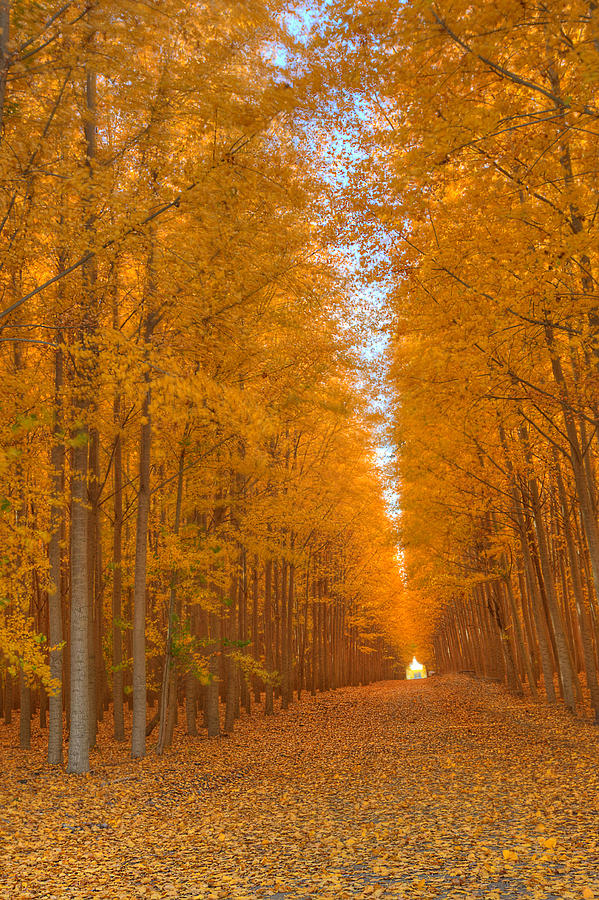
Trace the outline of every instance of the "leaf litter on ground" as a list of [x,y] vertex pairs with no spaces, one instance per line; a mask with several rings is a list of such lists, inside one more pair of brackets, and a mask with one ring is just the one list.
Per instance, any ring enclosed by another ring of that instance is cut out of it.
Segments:
[[3,861],[1,900],[136,900],[243,898],[338,898],[349,897],[461,900],[592,900],[599,897],[599,775],[596,728],[555,709],[512,699],[501,687],[461,677],[443,677],[420,682],[392,682],[303,697],[301,703],[266,720],[260,710],[241,719],[233,736],[210,740],[178,733],[172,749],[161,758],[151,754],[141,761],[129,760],[127,747],[109,740],[109,721],[104,724],[89,776],[72,776],[43,762],[43,735],[37,734],[31,752],[17,751],[15,728],[0,730],[3,778],[0,794],[0,857]]

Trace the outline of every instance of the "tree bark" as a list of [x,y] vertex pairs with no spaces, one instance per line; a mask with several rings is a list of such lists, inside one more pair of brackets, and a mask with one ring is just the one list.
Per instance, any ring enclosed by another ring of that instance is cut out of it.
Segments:
[[546,698],[549,703],[555,703],[556,699],[553,678],[553,669],[547,637],[544,609],[535,578],[534,570],[529,541],[529,534],[522,489],[518,489],[503,427],[499,425],[499,431],[507,469],[510,480],[510,492],[524,566],[525,579],[530,600],[537,637]]
[[20,705],[19,728],[19,744],[21,749],[30,749],[31,743],[31,690],[28,679],[24,672],[22,665],[19,669],[19,685]]
[[237,665],[232,653],[237,640],[237,608],[238,578],[234,576],[230,587],[229,610],[227,618],[227,635],[229,642],[229,647],[226,656],[226,670],[227,674],[225,715],[224,730],[225,734],[233,734],[237,699]]
[[10,36],[10,26],[11,0],[0,0],[0,141],[2,140],[4,127],[4,112],[6,96],[6,89],[10,64],[10,50],[9,46]]
[[71,571],[70,661],[70,727],[67,771],[80,774],[89,771],[89,702],[88,679],[88,620],[89,606],[88,602],[87,503],[87,430],[84,425],[75,435],[76,446],[73,451],[71,496],[71,545],[70,549]]
[[124,717],[124,683],[122,638],[123,634],[122,609],[122,551],[123,505],[122,448],[122,441],[120,431],[120,398],[117,394],[114,399],[113,418],[117,431],[114,448],[113,461],[113,509],[114,521],[112,551],[113,577],[112,594],[112,674],[113,696],[113,723],[115,740],[121,742],[125,740]]
[[[167,730],[167,711],[169,707],[169,701],[176,703],[176,678],[171,677],[174,669],[173,654],[173,642],[175,622],[177,580],[178,574],[175,568],[171,575],[171,580],[166,645],[160,704],[160,715],[159,734],[156,749],[158,756],[163,753],[165,746],[169,745]],[[185,452],[185,444],[180,451],[177,479],[177,488],[173,531],[174,535],[178,535],[180,530]]]
[[63,754],[63,662],[62,589],[61,542],[63,517],[58,504],[62,501],[64,489],[64,475],[65,453],[61,432],[62,425],[58,412],[61,407],[61,393],[63,381],[63,367],[62,350],[58,348],[55,354],[55,417],[53,429],[51,457],[52,498],[50,517],[50,536],[49,550],[50,584],[48,591],[49,651],[50,674],[57,686],[49,697],[48,763],[52,765],[62,764]]
[[88,485],[88,530],[87,537],[88,559],[88,599],[89,603],[88,622],[88,652],[89,732],[90,749],[95,746],[97,733],[97,662],[96,658],[97,646],[97,613],[96,592],[97,588],[96,579],[96,555],[98,551],[98,510],[97,501],[98,497],[99,437],[96,427],[89,430]]
[[[268,558],[265,563],[265,591],[264,614],[265,658],[265,665],[268,675],[272,677],[273,669],[273,638],[272,615],[272,561]],[[272,715],[274,711],[274,694],[272,681],[267,680],[265,687],[265,715]]]
[[525,430],[520,427],[520,437],[529,469],[528,482],[540,561],[549,613],[555,641],[565,705],[574,713],[576,709],[575,692],[575,683],[577,679],[572,667],[562,619],[559,608],[551,566],[545,525],[543,519],[537,482],[532,469],[532,459]]
[[599,683],[592,640],[592,628],[587,611],[583,592],[578,559],[570,521],[570,515],[565,490],[558,459],[554,457],[559,498],[562,509],[563,527],[569,559],[569,565],[582,642],[585,673],[591,699],[591,704],[596,720],[599,720]]
[[221,642],[220,623],[220,613],[211,611],[209,615],[209,620],[211,647],[211,652],[209,660],[210,683],[206,686],[205,701],[205,718],[208,737],[215,737],[220,735],[219,679],[220,667],[220,646]]
[[132,646],[133,652],[133,671],[132,675],[133,711],[131,754],[133,758],[144,757],[146,748],[146,718],[147,702],[145,634],[147,574],[147,559],[148,529],[150,505],[150,466],[152,434],[150,404],[150,388],[148,387],[142,405],[142,420],[139,456],[139,484],[136,530],[134,587],[133,601],[134,605]]
[[197,681],[193,671],[188,671],[185,676],[185,710],[187,735],[192,736],[197,736]]

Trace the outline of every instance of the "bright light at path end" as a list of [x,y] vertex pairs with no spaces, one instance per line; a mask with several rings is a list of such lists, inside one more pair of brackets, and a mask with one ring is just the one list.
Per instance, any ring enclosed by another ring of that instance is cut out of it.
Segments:
[[427,671],[425,666],[417,661],[415,655],[410,665],[406,667],[406,678],[409,680],[427,678]]

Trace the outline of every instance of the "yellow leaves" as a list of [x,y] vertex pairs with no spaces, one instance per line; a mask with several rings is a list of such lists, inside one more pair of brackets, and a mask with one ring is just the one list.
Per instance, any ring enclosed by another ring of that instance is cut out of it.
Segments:
[[[589,86],[597,76],[597,54],[574,52],[563,38],[563,20],[576,29],[574,7],[562,4],[559,28],[554,22],[536,33],[522,6],[510,0],[493,3],[451,5],[452,36],[431,17],[419,16],[419,4],[405,4],[392,38],[401,46],[391,67],[385,53],[372,53],[373,76],[380,91],[372,118],[381,126],[364,134],[371,181],[388,185],[382,198],[362,204],[364,217],[376,215],[381,222],[400,221],[405,240],[385,255],[396,268],[390,292],[392,344],[388,355],[395,394],[398,463],[393,475],[402,485],[402,514],[409,580],[423,579],[425,597],[434,576],[447,587],[466,578],[462,559],[477,547],[481,572],[488,577],[496,547],[480,552],[482,539],[469,532],[508,490],[507,480],[497,475],[502,456],[497,420],[528,419],[540,433],[559,399],[545,339],[544,325],[557,321],[559,351],[566,363],[568,385],[580,385],[582,416],[591,416],[597,397],[593,336],[587,333],[592,313],[578,270],[582,258],[597,263],[593,232],[585,225],[596,213],[597,133],[568,137],[565,143],[557,123],[536,122],[534,127],[503,126],[529,114],[530,93],[518,90],[508,76],[499,89],[488,80],[495,62],[536,83],[540,61],[548,53],[559,60],[562,97],[578,111],[591,101]],[[550,444],[567,453],[568,445],[556,419],[535,453],[544,481],[552,469]],[[427,640],[435,627],[424,621],[415,626],[414,638]],[[513,535],[505,541],[508,559],[518,556]],[[500,529],[513,524],[508,514],[497,514]],[[472,53],[459,44],[466,34],[474,41]],[[559,183],[564,187],[549,196],[544,187]],[[576,215],[571,228],[562,227],[574,208]],[[436,43],[436,52],[427,56],[422,49]],[[580,162],[574,174],[569,168],[571,158]],[[573,350],[578,362],[569,363]]]
[[553,851],[557,843],[557,839],[554,837],[543,839],[542,837],[539,842],[542,847],[549,851]]
[[[160,759],[150,755],[142,764],[129,760],[127,749],[105,740],[110,722],[100,724],[102,753],[94,752],[94,773],[85,779],[71,779],[58,770],[39,779],[40,750],[24,763],[12,755],[5,766],[4,789],[14,802],[4,803],[0,824],[10,832],[5,870],[19,879],[18,889],[10,882],[6,898],[35,892],[42,876],[44,896],[79,900],[81,859],[105,897],[240,899],[286,892],[294,897],[373,898],[388,900],[426,900],[441,896],[502,898],[502,879],[535,896],[551,893],[565,900],[593,900],[597,892],[589,862],[597,850],[593,804],[585,814],[583,799],[595,793],[594,736],[586,727],[561,719],[548,730],[546,713],[534,712],[512,729],[503,693],[494,686],[442,678],[414,685],[398,682],[346,689],[309,698],[273,718],[243,716],[234,738],[215,742],[185,736],[180,724],[172,751]],[[577,831],[570,830],[571,807],[552,796],[551,803],[538,808],[539,740],[553,757],[554,784],[576,803]],[[574,783],[569,748],[574,737],[581,751]],[[535,830],[541,813],[552,830],[549,836]],[[538,853],[540,840],[549,842],[548,859]],[[450,769],[457,777],[448,785],[443,774]],[[492,729],[475,728],[492,720]]]

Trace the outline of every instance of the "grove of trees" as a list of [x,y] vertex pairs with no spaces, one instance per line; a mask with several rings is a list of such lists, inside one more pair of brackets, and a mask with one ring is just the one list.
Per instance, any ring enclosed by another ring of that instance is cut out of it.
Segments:
[[[508,688],[599,718],[599,310],[597,306],[599,159],[599,11],[594,0],[481,3],[389,0],[301,5],[265,0],[237,2],[0,0],[0,712],[8,724],[18,711],[21,747],[28,748],[35,715],[48,734],[48,761],[85,773],[104,716],[135,758],[170,745],[178,718],[189,735],[230,733],[241,710],[286,708],[303,693],[397,676],[406,649],[443,672],[465,671],[507,683]],[[399,508],[384,490],[375,410],[386,418],[391,480]]]
[[285,7],[277,2],[218,3],[67,0],[0,0],[0,706],[6,723],[19,711],[21,747],[29,747],[33,715],[48,732],[48,760],[73,772],[87,772],[99,721],[110,715],[116,741],[129,740],[133,758],[168,747],[182,706],[188,734],[230,732],[241,709],[263,704],[267,714],[308,692],[387,677],[396,673],[397,654],[387,628],[400,589],[395,545],[381,490],[366,402],[358,390],[356,341],[348,324],[348,297],[331,261],[329,227],[316,208],[326,186],[315,179],[301,127],[294,127],[295,90],[285,79],[280,58],[297,50],[285,26]]
[[445,671],[472,671],[553,701],[559,693],[570,711],[599,710],[599,551],[597,470],[599,413],[597,275],[598,270],[599,100],[599,11],[594,1],[390,2],[335,5],[324,31],[339,63],[331,90],[340,80],[357,95],[361,143],[348,196],[370,242],[374,241],[373,272],[384,262],[388,293],[389,368],[394,389],[391,430],[402,501],[401,537],[407,576],[401,616],[415,643]]

